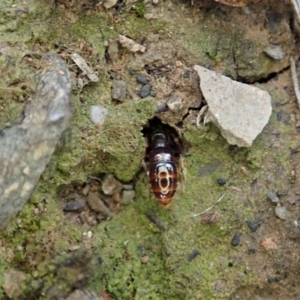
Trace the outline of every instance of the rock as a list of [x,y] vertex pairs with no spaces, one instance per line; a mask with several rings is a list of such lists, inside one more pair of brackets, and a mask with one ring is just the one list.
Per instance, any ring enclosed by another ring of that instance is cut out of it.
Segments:
[[119,192],[123,189],[123,184],[116,180],[112,174],[106,174],[104,178],[102,184],[102,191],[107,195],[112,195]]
[[105,9],[109,9],[116,5],[116,2],[117,4],[118,0],[106,0],[103,5]]
[[281,46],[280,45],[276,45],[270,44],[264,51],[269,57],[275,60],[280,60],[284,58],[284,52]]
[[219,185],[220,186],[224,186],[226,184],[227,180],[224,178],[219,178],[218,177],[217,182]]
[[125,99],[126,93],[126,83],[124,81],[120,80],[113,80],[112,91],[112,98],[115,100],[123,101]]
[[231,244],[231,245],[235,247],[239,245],[240,243],[241,233],[237,232],[236,232],[232,239]]
[[13,216],[19,212],[28,200],[40,177],[46,168],[63,132],[67,128],[71,114],[70,96],[71,88],[71,75],[66,64],[58,55],[47,53],[41,62],[43,69],[36,77],[37,82],[36,93],[32,95],[31,99],[25,107],[24,116],[21,122],[17,122],[14,126],[7,128],[1,131],[1,144],[0,159],[1,163],[0,174],[0,228],[3,228]]
[[227,77],[197,65],[193,66],[200,78],[200,87],[208,105],[208,117],[220,130],[223,137],[227,140],[229,144],[237,145],[241,147],[250,147],[254,140],[267,124],[272,112],[271,99],[270,95],[265,91],[249,85],[234,81]]
[[249,228],[252,232],[255,232],[260,226],[260,224],[256,222],[255,222],[252,220],[247,220],[247,222],[246,222]]
[[26,280],[26,274],[20,271],[12,269],[7,269],[3,274],[3,282],[2,287],[6,294],[10,299],[17,299],[18,295],[22,292],[22,284],[24,284]]
[[136,76],[136,80],[139,84],[140,83],[144,85],[148,84],[149,82],[146,76],[138,75]]
[[173,95],[167,103],[168,108],[172,111],[175,112],[179,111],[182,107],[183,106],[182,99],[180,96],[175,94],[176,95]]
[[152,20],[154,17],[153,13],[145,13],[144,16],[145,19],[148,20]]
[[139,44],[133,40],[123,35],[119,35],[118,38],[119,43],[125,48],[132,52],[140,52],[144,53],[146,51],[146,47],[142,45]]
[[273,250],[277,250],[278,248],[277,244],[270,238],[266,237],[268,238],[263,238],[260,242],[261,246],[266,250],[268,251]]
[[119,46],[118,41],[114,40],[110,41],[108,45],[107,52],[109,56],[109,59],[113,62],[117,60],[119,56]]
[[112,217],[114,215],[104,203],[100,198],[98,194],[93,192],[90,192],[87,198],[87,201],[92,210],[99,212],[108,217]]
[[152,0],[152,2],[155,6],[156,5],[159,3],[159,0]]
[[133,190],[125,190],[122,192],[122,196],[120,202],[121,204],[126,205],[130,204],[133,200],[135,196],[135,191]]
[[279,199],[276,194],[270,191],[269,191],[267,195],[269,199],[270,199],[272,203],[276,204],[279,203]]
[[96,125],[101,125],[104,123],[105,119],[108,114],[108,110],[104,107],[100,105],[96,105],[98,106],[91,106],[90,109],[90,118],[92,122]]
[[101,300],[105,299],[101,297],[96,294],[95,292],[87,290],[86,289],[82,290],[77,289],[73,291],[72,291],[65,300]]
[[152,86],[150,84],[146,84],[140,89],[139,94],[139,95],[141,98],[145,98],[150,94]]
[[281,206],[279,203],[275,208],[275,213],[277,217],[283,220],[287,220],[288,218],[288,214],[287,210],[285,206]]

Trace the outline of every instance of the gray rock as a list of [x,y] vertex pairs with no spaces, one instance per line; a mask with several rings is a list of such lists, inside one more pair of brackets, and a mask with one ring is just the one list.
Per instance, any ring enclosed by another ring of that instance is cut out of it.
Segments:
[[130,204],[133,200],[135,196],[135,191],[133,190],[123,190],[122,195],[120,202],[121,204],[126,205]]
[[58,56],[50,53],[45,55],[41,64],[45,68],[36,76],[37,84],[36,93],[32,96],[32,100],[26,105],[25,112],[25,118],[20,122],[9,128],[2,130],[0,138],[1,149],[0,154],[0,228],[3,228],[12,217],[20,211],[29,198],[42,173],[43,173],[50,159],[63,132],[68,125],[71,114],[70,98],[71,86],[71,76],[65,62]]
[[146,76],[138,75],[136,77],[137,82],[142,84],[145,85],[149,83],[149,82]]
[[272,112],[271,99],[270,95],[265,91],[259,89],[253,86],[234,81],[227,77],[197,65],[193,66],[200,78],[200,87],[208,105],[208,114],[206,120],[212,121],[220,130],[223,137],[227,140],[229,144],[237,145],[241,147],[250,147],[255,139],[268,122]]
[[287,220],[288,218],[288,214],[287,210],[285,206],[281,206],[279,203],[275,208],[275,213],[277,217],[283,220]]
[[276,194],[270,191],[269,191],[267,195],[269,199],[270,199],[272,203],[276,204],[279,203],[279,199]]
[[280,45],[276,45],[270,44],[264,51],[269,57],[275,60],[280,60],[284,58],[284,52],[281,46]]
[[142,98],[144,98],[148,96],[150,94],[152,86],[150,84],[146,84],[140,89],[139,94],[139,96]]
[[126,93],[126,83],[124,81],[120,80],[113,80],[112,91],[112,98],[115,100],[123,101],[125,99]]
[[96,105],[98,106],[91,106],[90,109],[90,118],[92,122],[96,125],[101,125],[104,123],[105,119],[108,114],[108,110],[104,107],[100,105]]

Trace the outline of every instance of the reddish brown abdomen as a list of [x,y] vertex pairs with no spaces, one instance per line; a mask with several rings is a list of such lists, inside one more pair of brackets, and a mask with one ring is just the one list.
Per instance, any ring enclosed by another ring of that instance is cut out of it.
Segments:
[[[167,152],[164,157],[165,154],[161,153],[155,156],[156,160],[154,160],[155,162],[150,163],[149,168],[149,177],[152,189],[154,194],[157,199],[161,204],[166,205],[171,201],[176,191],[177,187],[177,168],[175,162],[171,161],[166,157],[170,156]],[[156,156],[160,155],[160,157]]]

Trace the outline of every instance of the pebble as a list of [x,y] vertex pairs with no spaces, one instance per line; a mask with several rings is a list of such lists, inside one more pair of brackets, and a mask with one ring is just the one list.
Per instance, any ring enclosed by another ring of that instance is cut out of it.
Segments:
[[152,42],[158,42],[159,38],[159,35],[158,34],[154,34],[152,33],[147,36],[147,41]]
[[122,192],[122,196],[120,202],[121,204],[126,205],[130,204],[133,200],[135,196],[135,194],[136,194],[134,190],[125,190]]
[[152,13],[145,13],[144,16],[145,19],[148,20],[152,20],[154,18],[154,14]]
[[237,232],[236,232],[232,239],[231,244],[231,245],[235,247],[239,245],[240,243],[241,233]]
[[8,269],[7,271],[6,269],[2,275],[3,276],[2,287],[4,291],[9,298],[10,299],[15,299],[19,296],[22,291],[22,285],[25,284],[26,280],[26,275],[24,272],[12,269]]
[[104,107],[100,105],[92,105],[90,108],[90,118],[92,122],[96,125],[101,125],[103,124],[105,120],[107,115],[108,115],[108,110]]
[[143,85],[139,92],[139,96],[142,98],[144,98],[148,96],[149,96],[149,95],[151,91],[152,86],[150,84],[147,84]]
[[116,180],[112,174],[106,174],[104,178],[102,184],[102,191],[107,195],[112,195],[119,192],[123,189],[123,185],[117,180]]
[[159,3],[159,0],[152,0],[152,2],[155,6],[156,5]]
[[148,258],[150,257],[146,255],[141,258],[141,262],[145,264],[148,263],[150,258]]
[[269,199],[270,199],[273,204],[275,204],[279,203],[279,199],[276,194],[270,191],[269,191],[267,195]]
[[103,5],[105,9],[109,9],[116,5],[116,2],[117,4],[118,0],[106,0]]
[[113,214],[104,203],[100,198],[98,194],[93,192],[90,192],[87,198],[87,201],[92,210],[97,211],[95,212],[100,212],[106,216],[108,217],[112,217],[113,215]]
[[271,250],[277,250],[278,248],[276,243],[270,238],[263,238],[260,242],[261,246],[266,250],[268,251]]
[[128,190],[133,190],[133,184],[123,184],[123,189]]
[[149,83],[149,82],[146,76],[138,75],[136,77],[136,81],[141,84],[145,85]]
[[179,95],[173,95],[167,103],[168,108],[173,112],[178,112],[182,107],[183,106],[182,99]]
[[108,45],[107,52],[110,60],[114,62],[115,61],[119,58],[119,43],[115,40],[111,41]]
[[126,93],[126,83],[124,81],[120,80],[113,80],[112,89],[112,97],[114,100],[123,101],[125,99]]
[[283,220],[287,220],[288,218],[288,214],[287,210],[285,206],[281,206],[279,203],[275,208],[275,213],[277,217]]
[[217,182],[219,185],[220,186],[224,186],[226,183],[227,182],[226,179],[222,178],[218,178],[217,181]]
[[270,44],[264,51],[269,57],[275,60],[280,60],[284,58],[284,52],[281,46],[280,45],[276,45]]
[[247,220],[247,225],[252,232],[255,232],[260,226],[260,224],[256,222],[255,222],[252,220]]
[[86,203],[86,199],[83,197],[78,197],[73,201],[71,201],[65,204],[63,208],[64,211],[70,211],[68,212],[75,211],[79,211],[83,209],[85,207]]
[[196,249],[194,250],[189,254],[187,258],[188,262],[190,262],[196,258],[200,253],[199,250]]

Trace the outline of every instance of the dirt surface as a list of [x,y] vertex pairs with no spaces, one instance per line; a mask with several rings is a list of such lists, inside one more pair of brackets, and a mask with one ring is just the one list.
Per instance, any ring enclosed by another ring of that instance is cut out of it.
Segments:
[[[300,207],[299,173],[300,153],[300,118],[289,67],[289,57],[293,55],[298,63],[299,39],[293,24],[293,12],[289,1],[267,0],[240,8],[209,1],[180,2],[160,1],[147,2],[119,1],[110,10],[97,1],[65,1],[43,2],[32,0],[16,4],[8,0],[0,4],[2,22],[0,28],[0,64],[3,80],[0,89],[0,129],[14,125],[35,89],[32,78],[41,68],[41,56],[47,52],[54,52],[66,61],[72,74],[72,119],[30,200],[2,233],[0,240],[1,299],[65,299],[76,290],[87,290],[103,299],[299,299]],[[195,120],[204,101],[199,88],[199,81],[193,69],[195,63],[242,82],[254,85],[271,93],[273,110],[269,123],[249,149],[230,146],[213,125],[197,128]],[[176,129],[184,144],[185,182],[167,208],[160,206],[149,189],[148,178],[142,167],[146,144],[142,129],[154,115]],[[90,105],[103,105],[109,112],[103,124],[95,126],[90,119]],[[73,52],[81,55],[100,79],[93,83],[72,59]],[[145,52],[132,52],[118,43],[118,34],[126,36],[145,48]],[[124,190],[135,194],[134,200],[124,200]],[[275,46],[278,52],[273,57],[267,49]],[[144,76],[147,82],[139,83],[137,75]],[[103,180],[113,173],[107,185]],[[114,184],[113,192],[105,192]]]

